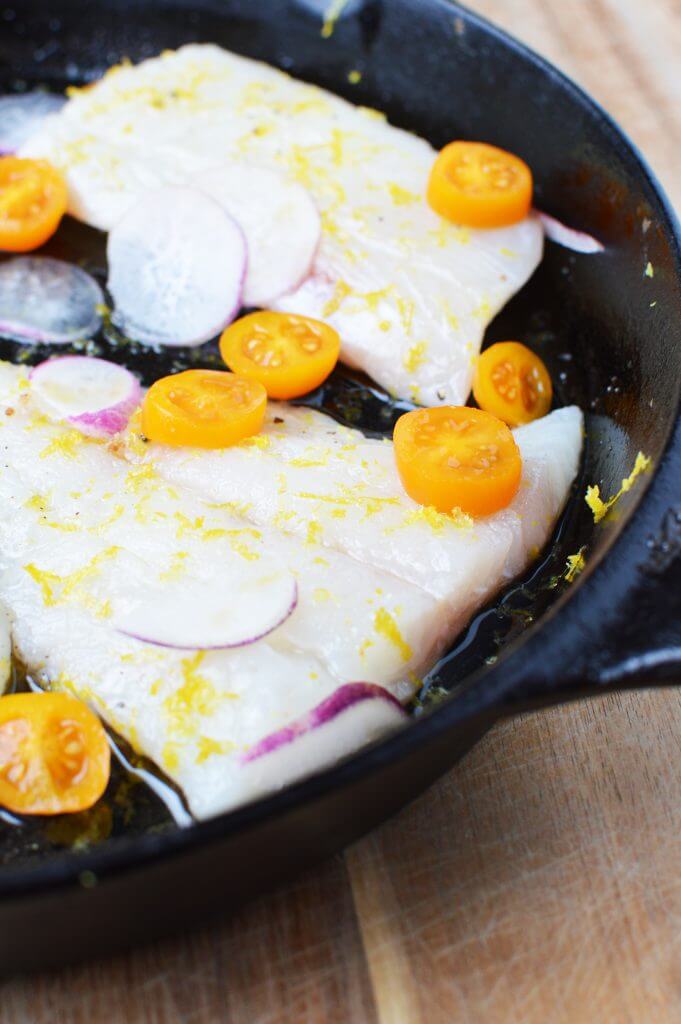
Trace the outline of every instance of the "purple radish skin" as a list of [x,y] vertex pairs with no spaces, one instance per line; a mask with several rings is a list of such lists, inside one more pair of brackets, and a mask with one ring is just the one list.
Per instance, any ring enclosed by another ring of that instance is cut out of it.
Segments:
[[386,701],[399,716],[405,719],[409,716],[398,701],[386,690],[375,684],[356,682],[343,685],[326,699],[305,715],[289,725],[263,738],[242,757],[242,763],[246,764],[258,760],[271,754],[292,743],[299,738],[333,721],[344,712],[361,702],[378,699]]
[[[174,642],[151,635],[148,631],[141,631],[120,623],[116,628],[117,632],[140,642],[161,648],[185,651],[216,651],[233,649],[253,644],[267,636],[286,622],[296,609],[298,602],[298,590],[296,581],[291,577],[291,590],[285,606],[252,633],[244,632],[242,636],[231,637],[223,642]],[[187,617],[197,612],[196,603],[188,599],[184,610]],[[225,621],[229,622],[230,607],[225,604],[224,615]]]
[[596,254],[604,251],[605,247],[600,241],[588,234],[578,231],[567,226],[555,218],[541,211],[537,211],[547,238],[559,245],[578,253],[585,254]]
[[62,356],[43,362],[33,369],[29,376],[35,397],[51,415],[64,419],[85,434],[97,437],[113,436],[125,428],[130,417],[142,400],[143,392],[138,380],[125,368],[109,361],[86,356]]

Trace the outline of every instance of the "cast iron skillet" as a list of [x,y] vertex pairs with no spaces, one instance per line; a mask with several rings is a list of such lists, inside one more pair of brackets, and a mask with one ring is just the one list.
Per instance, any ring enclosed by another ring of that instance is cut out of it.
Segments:
[[[94,77],[125,55],[137,60],[191,40],[211,41],[272,63],[362,103],[382,108],[393,122],[426,136],[438,147],[456,136],[486,139],[521,154],[535,170],[538,205],[603,239],[608,251],[599,257],[576,257],[551,245],[534,280],[491,327],[488,338],[523,336],[542,351],[559,385],[559,402],[576,401],[589,413],[584,473],[545,561],[505,597],[477,618],[455,651],[435,672],[431,693],[450,692],[437,702],[429,700],[407,728],[338,766],[266,799],[184,831],[139,826],[85,851],[34,857],[27,848],[0,870],[0,972],[37,968],[104,952],[159,934],[230,907],[340,848],[404,805],[465,753],[494,721],[507,714],[617,688],[668,683],[681,679],[681,422],[678,418],[681,371],[681,260],[678,225],[655,179],[635,149],[600,109],[552,67],[469,12],[442,0],[349,0],[330,40],[320,37],[322,0],[21,0],[14,10],[5,5],[0,30],[0,61],[5,87],[39,82],[56,87]],[[585,482],[599,482],[605,495],[615,492],[641,450],[652,457],[655,468],[620,503],[615,514],[596,527],[582,498]],[[381,430],[381,404],[361,383],[341,375],[322,398],[326,407],[343,418],[359,406],[364,426]],[[566,557],[585,544],[588,568],[569,587],[558,579]],[[52,250],[68,254],[72,231],[85,230],[67,224]],[[352,68],[363,72],[359,86],[347,83]]]

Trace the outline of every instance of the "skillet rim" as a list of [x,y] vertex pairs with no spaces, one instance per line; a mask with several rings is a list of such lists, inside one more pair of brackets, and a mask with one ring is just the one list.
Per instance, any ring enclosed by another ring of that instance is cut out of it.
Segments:
[[[481,718],[491,723],[504,715],[498,700],[511,688],[503,679],[518,673],[518,663],[527,646],[540,644],[567,605],[575,611],[597,593],[599,570],[614,561],[615,550],[634,543],[647,510],[652,512],[654,484],[671,476],[669,463],[676,432],[681,424],[681,380],[676,389],[676,405],[655,470],[642,480],[625,517],[612,530],[577,581],[555,600],[538,621],[502,651],[496,664],[479,668],[466,679],[463,690],[444,699],[438,706],[395,732],[314,775],[247,804],[204,821],[156,835],[120,836],[110,845],[80,853],[58,853],[29,867],[0,867],[0,913],[4,902],[16,902],[18,898],[82,886],[84,875],[94,875],[98,882],[145,869],[228,839],[236,833],[248,830],[267,818],[283,817],[288,811],[314,801],[400,759],[464,721]],[[681,289],[681,224],[659,180],[639,148],[606,110],[569,76],[516,37],[455,0],[427,0],[435,10],[448,15],[458,14],[498,45],[512,51],[517,58],[535,67],[542,75],[552,80],[605,131],[611,144],[623,148],[658,203],[661,228],[670,246],[677,283]],[[611,600],[618,605],[635,585],[630,579]],[[475,689],[477,708],[469,708],[467,697]]]

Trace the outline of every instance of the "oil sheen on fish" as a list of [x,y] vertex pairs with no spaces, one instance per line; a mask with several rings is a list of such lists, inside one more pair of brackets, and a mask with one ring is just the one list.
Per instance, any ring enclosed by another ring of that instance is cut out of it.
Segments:
[[76,92],[60,112],[49,117],[23,148],[22,155],[46,157],[66,173],[72,215],[108,231],[146,190],[170,183],[192,183],[198,173],[229,161],[277,169],[307,188],[321,213],[322,237],[311,274],[273,304],[277,308],[326,320],[340,332],[343,361],[365,371],[391,393],[427,405],[465,402],[470,391],[474,364],[488,322],[533,273],[542,256],[543,229],[534,214],[509,228],[482,230],[460,227],[434,214],[425,200],[426,183],[436,153],[426,141],[389,125],[381,113],[354,105],[266,65],[231,54],[213,45],[190,45],[137,65],[115,67],[89,89]]

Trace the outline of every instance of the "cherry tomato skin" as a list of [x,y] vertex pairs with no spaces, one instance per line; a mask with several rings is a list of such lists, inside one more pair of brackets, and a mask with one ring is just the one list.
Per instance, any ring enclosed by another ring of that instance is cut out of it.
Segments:
[[103,726],[95,714],[81,701],[62,693],[23,693],[0,697],[0,805],[16,813],[31,815],[49,815],[79,812],[93,806],[105,791],[110,776],[110,749]]
[[267,399],[265,388],[255,380],[224,371],[202,370],[189,370],[157,380],[148,391],[143,402],[141,425],[143,434],[151,440],[170,445],[209,448],[220,448],[232,445],[259,432],[263,424]]
[[472,516],[489,515],[507,506],[516,494],[521,480],[522,462],[519,450],[509,428],[497,418],[479,409],[443,406],[429,409],[418,409],[401,416],[394,429],[394,446],[397,468],[407,494],[420,505],[435,507],[440,512],[449,513],[457,508]]
[[226,364],[234,371],[260,381],[266,389],[269,397],[277,399],[290,399],[307,394],[323,383],[335,366],[340,352],[340,337],[331,326],[311,318],[285,313],[263,311],[248,315],[235,322],[224,331],[220,341],[220,350]]
[[432,209],[443,217],[458,224],[475,228],[497,228],[511,225],[524,219],[530,213],[533,190],[533,178],[529,167],[519,157],[493,146],[475,142],[455,141],[444,147],[437,157],[432,167],[427,190],[427,199]]
[[550,374],[542,360],[528,348],[519,342],[510,341],[496,343],[482,353],[477,363],[473,389],[475,399],[480,408],[498,417],[512,427],[528,423],[545,415],[551,407],[553,391]]
[[67,187],[63,176],[47,162],[7,156],[0,158],[0,249],[19,253],[35,250],[50,238],[56,231],[67,207]]

